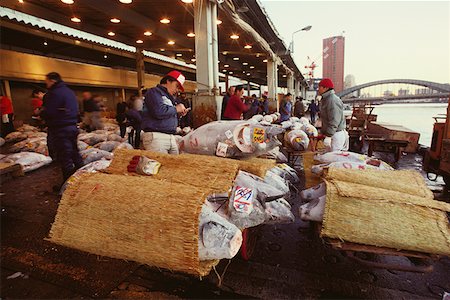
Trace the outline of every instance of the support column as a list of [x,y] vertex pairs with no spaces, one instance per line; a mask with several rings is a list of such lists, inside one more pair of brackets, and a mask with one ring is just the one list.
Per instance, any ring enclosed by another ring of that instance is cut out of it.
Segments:
[[294,78],[292,72],[288,72],[287,77],[287,87],[288,93],[292,93],[290,94],[294,95]]
[[145,67],[143,49],[141,48],[137,48],[136,55],[136,62],[137,76],[137,80],[138,96],[142,98],[142,88],[145,84]]
[[193,98],[193,118],[194,128],[212,121],[219,119],[222,99],[219,94],[219,80],[218,57],[217,13],[217,6],[215,2],[209,1],[194,1],[194,25],[195,35],[196,71],[197,89],[198,93]]
[[305,98],[302,94],[300,88],[301,90],[301,82],[299,78],[298,77],[296,81],[295,79],[295,97],[297,97],[302,96],[300,97]]
[[225,92],[228,92],[229,86],[229,75],[227,74],[225,74]]
[[275,101],[276,101],[277,105],[276,104],[277,110],[278,112],[279,110],[279,103],[277,97],[278,77],[277,63],[271,58],[269,58],[267,64],[267,76],[268,96],[269,100],[271,99]]

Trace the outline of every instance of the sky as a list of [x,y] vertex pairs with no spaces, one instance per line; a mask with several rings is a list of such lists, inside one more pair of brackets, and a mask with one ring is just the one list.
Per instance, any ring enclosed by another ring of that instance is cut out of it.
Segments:
[[294,35],[294,51],[293,56],[297,65],[303,73],[307,72],[304,66],[309,64],[307,56],[316,61],[317,67],[314,76],[320,78],[322,74],[322,39],[344,33],[345,39],[345,54],[344,77],[349,74],[355,75],[356,85],[384,79],[418,79],[441,83],[450,83],[450,1],[346,1],[260,0],[277,30],[288,46],[292,38],[293,32],[311,24],[312,29],[308,31],[302,31]]

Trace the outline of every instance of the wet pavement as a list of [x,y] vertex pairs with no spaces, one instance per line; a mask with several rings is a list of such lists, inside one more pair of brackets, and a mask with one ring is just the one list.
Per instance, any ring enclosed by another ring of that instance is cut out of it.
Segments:
[[[404,299],[423,298],[442,299],[444,291],[450,292],[450,258],[442,258],[433,263],[434,272],[424,274],[369,268],[361,265],[323,243],[311,224],[299,220],[292,224],[273,226],[266,225],[258,227],[258,237],[254,254],[248,262],[236,256],[232,261],[223,260],[211,274],[201,279],[141,265],[131,262],[94,255],[52,244],[45,240],[56,213],[59,197],[50,190],[60,179],[59,169],[53,164],[30,173],[23,177],[2,182],[1,215],[1,298],[199,298],[263,298],[267,299],[318,298],[349,298]],[[417,155],[406,155],[396,166],[402,169],[421,169],[421,158]],[[404,257],[373,256],[372,260],[384,262],[407,264],[413,263]],[[433,191],[441,192],[443,181],[429,182]],[[16,278],[6,279],[15,273]],[[294,210],[297,214],[297,203]]]

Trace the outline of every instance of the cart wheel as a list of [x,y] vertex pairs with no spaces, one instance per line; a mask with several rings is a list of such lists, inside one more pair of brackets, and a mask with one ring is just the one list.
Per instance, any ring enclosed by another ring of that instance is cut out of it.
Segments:
[[242,235],[243,239],[242,244],[240,251],[241,257],[246,261],[248,261],[251,257],[254,251],[256,245],[257,239],[257,231],[254,226],[251,228],[247,228],[242,231]]

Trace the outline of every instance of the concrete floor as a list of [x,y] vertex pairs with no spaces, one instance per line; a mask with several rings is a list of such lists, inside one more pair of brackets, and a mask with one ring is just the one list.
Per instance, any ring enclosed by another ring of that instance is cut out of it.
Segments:
[[[57,166],[51,165],[28,174],[23,177],[2,182],[1,213],[1,286],[0,297],[5,298],[213,298],[263,298],[267,299],[318,298],[344,298],[399,299],[426,298],[442,299],[444,291],[450,292],[450,258],[443,258],[434,263],[434,272],[425,274],[375,269],[364,267],[324,244],[311,228],[310,224],[299,220],[293,224],[273,226],[260,226],[255,252],[249,262],[237,257],[230,261],[222,261],[216,269],[217,273],[222,275],[220,281],[215,272],[200,280],[196,278],[120,260],[102,257],[55,245],[44,240],[47,235],[56,213],[59,197],[51,192],[51,187],[58,182],[60,175]],[[420,157],[409,154],[400,161],[398,168],[419,168],[421,164]],[[374,257],[379,261],[411,264],[406,258]],[[435,190],[442,188],[441,182],[432,183]],[[7,279],[10,275],[21,272],[17,278]]]

